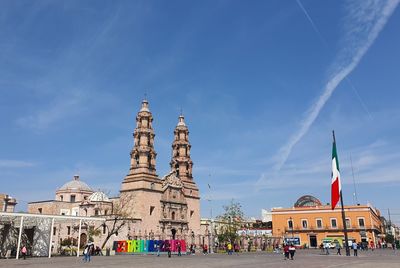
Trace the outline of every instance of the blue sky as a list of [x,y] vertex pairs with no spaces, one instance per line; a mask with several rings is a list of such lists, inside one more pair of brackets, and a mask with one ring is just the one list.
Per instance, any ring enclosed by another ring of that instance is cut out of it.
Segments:
[[157,173],[161,176],[168,172],[174,128],[182,107],[189,128],[195,179],[202,193],[202,216],[209,217],[211,205],[215,217],[232,198],[242,203],[246,215],[259,217],[262,208],[291,206],[302,194],[313,194],[324,203],[330,201],[332,128],[336,133],[345,203],[354,204],[354,189],[350,157],[352,161],[359,203],[372,203],[386,215],[389,207],[395,221],[400,224],[400,207],[398,203],[400,148],[400,74],[400,13],[397,1],[345,1],[288,0],[278,1],[142,1],[0,1],[0,171],[1,191],[18,198],[20,210],[26,209],[26,202],[53,199],[55,190],[77,173],[92,187],[117,194],[129,167],[129,153],[133,144],[132,134],[141,100],[146,92],[154,120]]

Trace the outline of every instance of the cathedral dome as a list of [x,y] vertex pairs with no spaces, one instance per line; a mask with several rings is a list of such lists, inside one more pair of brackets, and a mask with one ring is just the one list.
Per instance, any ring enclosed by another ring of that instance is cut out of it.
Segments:
[[110,202],[110,200],[106,194],[104,192],[98,191],[99,192],[94,192],[91,196],[90,194],[89,201],[94,202]]
[[93,192],[93,191],[85,182],[81,181],[80,180],[78,175],[75,175],[72,181],[70,181],[66,183],[61,187],[57,190],[60,191],[88,191]]
[[318,199],[313,196],[309,195],[304,195],[298,199],[294,205],[294,207],[309,207],[320,206],[323,204]]

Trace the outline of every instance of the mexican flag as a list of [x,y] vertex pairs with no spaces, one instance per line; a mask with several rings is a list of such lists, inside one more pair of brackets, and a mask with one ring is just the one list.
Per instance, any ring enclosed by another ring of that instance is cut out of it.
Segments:
[[331,202],[332,210],[335,208],[339,200],[341,193],[341,189],[340,174],[339,165],[336,147],[335,136],[333,141],[332,156],[332,168],[331,189]]

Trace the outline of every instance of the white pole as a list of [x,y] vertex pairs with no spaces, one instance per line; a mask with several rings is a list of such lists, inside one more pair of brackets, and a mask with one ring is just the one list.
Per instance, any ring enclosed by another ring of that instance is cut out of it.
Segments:
[[21,239],[23,228],[23,222],[24,218],[22,215],[21,218],[19,232],[18,241],[17,246],[16,259],[19,259],[19,254],[21,243]]
[[210,221],[211,236],[211,253],[214,253],[214,249],[213,249],[215,242],[214,244],[213,229],[213,220],[212,217]]
[[80,242],[81,232],[82,218],[79,223],[78,239],[77,255],[77,257],[79,257],[80,249]]
[[48,254],[49,255],[48,258],[51,258],[52,246],[53,233],[54,225],[54,218],[52,218],[52,221],[50,231],[49,249]]

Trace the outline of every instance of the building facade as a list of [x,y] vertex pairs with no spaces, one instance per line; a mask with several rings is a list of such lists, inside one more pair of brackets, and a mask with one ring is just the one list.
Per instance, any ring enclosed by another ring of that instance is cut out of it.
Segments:
[[7,194],[4,194],[0,193],[0,211],[5,212],[14,212],[15,208],[17,204],[17,203],[16,199],[12,197]]
[[[317,247],[322,243],[331,241],[338,242],[342,245],[344,240],[343,225],[340,206],[332,210],[330,205],[322,205],[320,201],[314,197],[310,196],[302,196],[292,208],[274,208],[271,210],[273,227],[273,235],[283,237],[287,241],[291,241],[298,246],[305,246],[313,248]],[[376,245],[381,242],[382,225],[380,218],[380,211],[368,204],[367,205],[345,206],[346,223],[349,240],[358,242],[371,243],[371,241]]]
[[134,140],[134,145],[131,151],[130,171],[123,181],[120,194],[120,200],[128,200],[125,212],[129,217],[141,219],[137,228],[143,232],[161,234],[164,239],[186,239],[186,238],[200,235],[200,199],[199,190],[193,178],[192,171],[193,164],[190,154],[189,131],[184,120],[184,116],[180,115],[174,133],[174,139],[172,145],[172,157],[170,163],[171,171],[160,179],[156,173],[156,153],[154,147],[154,131],[152,126],[153,118],[148,106],[148,101],[144,100],[141,108],[136,118],[136,127],[133,134]]
[[[189,244],[202,244],[204,234],[201,233],[200,222],[200,194],[192,173],[193,164],[190,153],[189,131],[183,115],[179,116],[177,125],[174,130],[174,138],[172,144],[172,155],[170,163],[171,171],[160,179],[156,172],[156,158],[157,154],[154,147],[155,134],[152,125],[153,119],[147,100],[143,100],[140,110],[136,117],[136,126],[133,134],[134,144],[130,154],[130,166],[128,174],[122,181],[119,197],[109,198],[103,193],[94,191],[76,175],[72,180],[66,183],[56,191],[54,200],[32,202],[28,203],[28,212],[32,213],[53,215],[94,216],[105,217],[109,219],[101,226],[83,224],[80,240],[83,245],[90,236],[89,230],[101,230],[92,237],[99,246],[109,236],[110,232],[115,225],[116,214],[121,226],[108,240],[105,247],[112,247],[114,241],[134,239],[171,239],[184,240]],[[54,226],[52,244],[55,250],[61,248],[64,239],[77,239],[77,224],[63,224]]]

